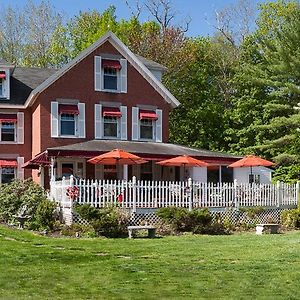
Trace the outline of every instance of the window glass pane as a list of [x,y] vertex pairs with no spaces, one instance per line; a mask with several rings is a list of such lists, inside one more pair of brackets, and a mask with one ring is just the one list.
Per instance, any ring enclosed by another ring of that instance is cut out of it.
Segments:
[[3,79],[0,79],[0,95],[3,95]]
[[151,120],[146,119],[142,119],[141,121],[140,119],[140,138],[145,139],[153,139],[153,121]]
[[104,165],[104,179],[107,180],[117,180],[117,169],[116,165]]
[[260,182],[260,175],[258,174],[249,174],[249,183],[254,183],[259,184]]
[[225,166],[222,166],[222,182],[233,182],[233,168],[229,168]]
[[61,135],[75,135],[75,116],[72,114],[61,114]]
[[140,174],[141,180],[152,180],[153,176],[152,171],[152,162],[147,162],[149,163],[142,164],[141,167],[141,176]]
[[71,174],[72,176],[73,174],[73,163],[62,163],[62,177],[66,176],[64,177],[69,178]]
[[9,183],[14,180],[15,176],[15,169],[13,168],[2,168],[1,171],[2,182],[0,183],[6,184],[4,183]]
[[113,68],[104,68],[104,89],[113,90],[117,90],[117,70]]
[[15,141],[15,124],[10,122],[5,122],[1,124],[1,141]]
[[104,136],[107,137],[118,137],[118,118],[114,117],[104,117]]
[[219,182],[219,166],[212,166],[207,168],[207,180],[208,182],[217,183]]

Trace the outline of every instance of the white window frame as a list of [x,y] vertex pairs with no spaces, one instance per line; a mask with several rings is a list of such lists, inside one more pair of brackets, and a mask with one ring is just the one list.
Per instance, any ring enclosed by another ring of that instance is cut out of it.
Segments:
[[[117,89],[105,89],[104,84],[105,68],[101,66],[102,70],[102,78],[101,78],[103,90],[105,92],[118,92],[119,94],[120,90],[120,79],[121,81],[120,70],[118,69],[116,69],[117,85]],[[117,61],[119,61],[118,59]]]
[[147,120],[151,120],[152,124],[152,139],[142,138],[141,135],[141,130],[142,122],[141,124],[142,119],[139,119],[139,140],[144,141],[155,141],[156,137],[156,124],[157,120],[149,119],[145,119]]
[[[17,177],[17,169],[12,167],[8,167],[11,169],[14,169],[14,181]],[[2,182],[2,170],[6,168],[4,167],[5,168],[0,168],[0,184],[4,184]]]
[[117,136],[105,136],[105,132],[104,128],[105,124],[105,120],[106,116],[102,116],[102,125],[103,129],[102,127],[103,137],[105,139],[120,139],[121,137],[121,117],[115,117],[117,121]]
[[17,123],[13,122],[2,122],[4,123],[13,123],[14,125],[14,141],[2,141],[2,123],[1,121],[0,124],[0,142],[4,144],[4,143],[7,144],[13,144],[17,143]]
[[4,88],[5,80],[1,78],[0,81],[0,85],[1,87],[0,92],[0,96],[1,98],[5,96],[4,93]]
[[78,136],[78,115],[72,114],[66,114],[69,115],[73,115],[74,117],[75,128],[74,131],[74,135],[63,135],[61,130],[62,128],[61,124],[62,120],[61,121],[61,116],[65,114],[63,113],[64,114],[59,114],[59,137],[64,138],[73,138]]

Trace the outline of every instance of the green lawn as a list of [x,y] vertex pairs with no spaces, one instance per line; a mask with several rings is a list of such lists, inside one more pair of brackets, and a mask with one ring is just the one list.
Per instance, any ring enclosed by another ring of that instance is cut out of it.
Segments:
[[192,236],[168,237],[153,239],[74,239],[41,237],[25,231],[8,229],[0,226],[0,299],[181,299],[186,298],[199,299],[203,298],[220,299],[300,299],[300,232],[272,235],[257,236],[253,233],[239,234],[228,236]]

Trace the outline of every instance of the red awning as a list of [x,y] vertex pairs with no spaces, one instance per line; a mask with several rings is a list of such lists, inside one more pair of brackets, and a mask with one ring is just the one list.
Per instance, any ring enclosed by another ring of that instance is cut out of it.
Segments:
[[5,79],[6,78],[6,74],[5,71],[0,71],[0,79]]
[[0,167],[3,168],[9,167],[12,168],[16,168],[18,165],[16,160],[0,160]]
[[139,116],[140,120],[145,119],[156,120],[158,119],[157,115],[155,111],[144,110],[140,110],[139,112]]
[[59,110],[58,108],[59,114],[70,114],[79,115],[79,110],[77,105],[61,104],[59,104]]
[[29,169],[39,169],[39,166],[46,166],[50,165],[50,161],[47,155],[46,151],[43,152],[37,155],[32,159],[26,162],[22,167],[22,168]]
[[117,107],[103,107],[102,112],[102,114],[103,116],[116,117],[120,118],[122,115],[122,113],[121,113],[119,108]]
[[105,67],[107,68],[111,68],[120,70],[122,68],[119,60],[115,60],[103,59],[102,62],[102,67],[105,68]]
[[15,122],[13,123],[17,122],[17,114],[0,114],[0,122]]

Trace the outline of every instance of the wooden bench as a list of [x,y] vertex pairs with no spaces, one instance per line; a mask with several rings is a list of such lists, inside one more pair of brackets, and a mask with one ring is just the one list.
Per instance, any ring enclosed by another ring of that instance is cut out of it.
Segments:
[[156,227],[149,225],[145,225],[143,226],[128,226],[128,234],[130,239],[134,237],[133,236],[134,231],[143,230],[148,230],[148,238],[154,238],[155,236],[156,231]]
[[268,233],[273,234],[278,233],[279,225],[280,224],[276,224],[268,223],[270,224],[266,223],[268,224],[257,224],[256,227],[256,234],[261,234]]

